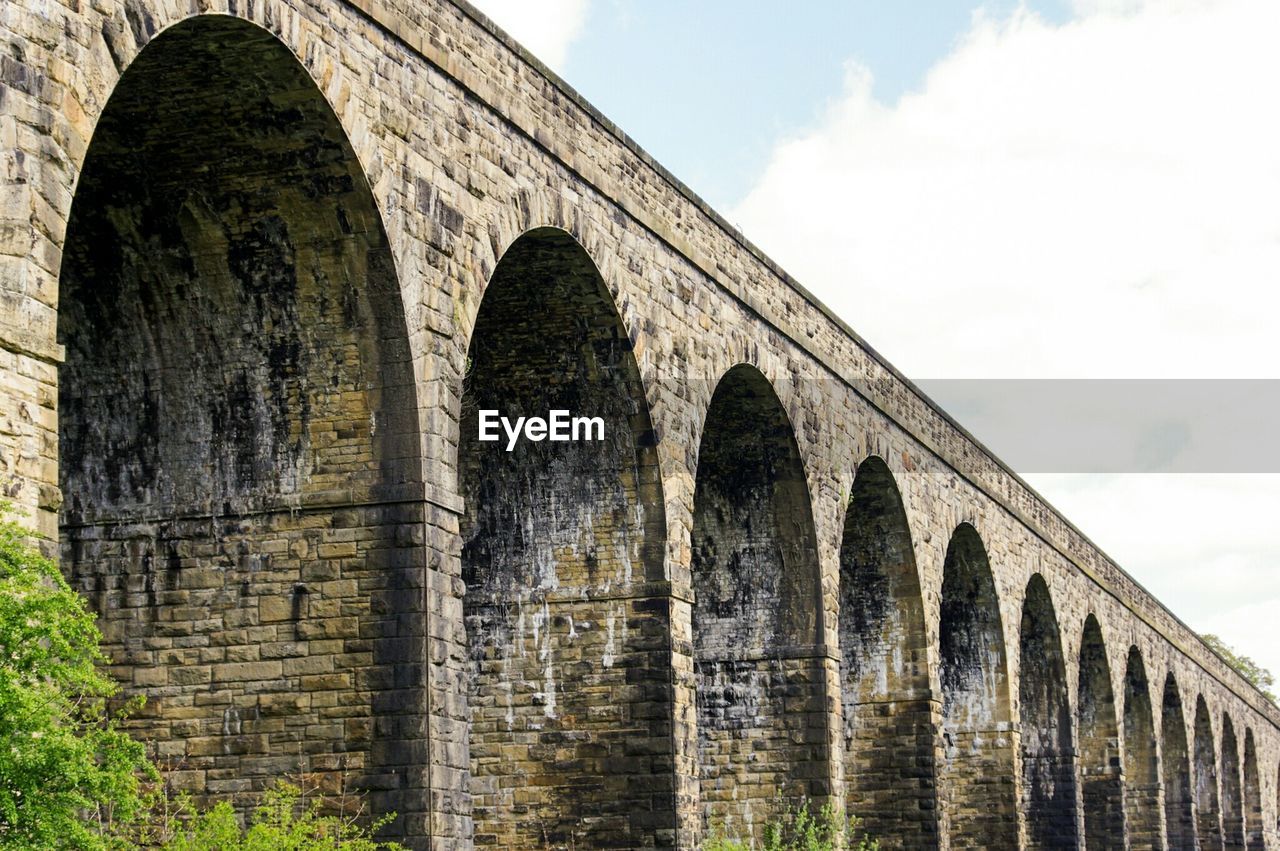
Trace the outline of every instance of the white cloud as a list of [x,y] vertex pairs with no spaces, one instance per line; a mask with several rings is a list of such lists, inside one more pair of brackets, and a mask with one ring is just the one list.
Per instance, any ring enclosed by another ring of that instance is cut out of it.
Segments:
[[586,19],[589,0],[545,0],[535,3],[528,0],[474,0],[475,6],[548,66],[559,72],[563,67],[569,46],[580,34]]
[[[1280,4],[1270,0],[1077,0],[1075,20],[1054,26],[1023,10],[1001,20],[979,15],[956,49],[931,70],[920,89],[889,105],[873,99],[869,71],[851,62],[843,93],[816,127],[779,145],[760,181],[728,217],[909,375],[920,377],[1280,377],[1275,328],[1280,298],[1280,112],[1274,106],[1280,73]],[[1272,532],[1280,512],[1280,476],[1044,476],[1032,483],[1193,628],[1214,632],[1280,674],[1274,624],[1280,613],[1280,546]]]
[[1271,106],[1280,72],[1280,3],[1243,2],[1145,4],[1090,1],[1091,13],[1058,27],[1024,11],[1000,21],[980,16],[954,52],[931,70],[921,90],[889,106],[872,99],[869,72],[850,64],[844,93],[814,130],[778,146],[764,175],[730,218],[909,374],[923,377],[1168,376],[1278,376],[1280,365],[1270,333],[1280,291],[1280,113]]

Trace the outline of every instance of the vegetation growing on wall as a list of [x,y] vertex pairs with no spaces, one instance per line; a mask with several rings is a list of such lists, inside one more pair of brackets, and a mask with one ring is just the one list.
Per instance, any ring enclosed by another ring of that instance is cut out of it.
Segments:
[[98,646],[101,636],[83,599],[68,586],[54,563],[25,544],[23,530],[6,522],[0,525],[0,849],[63,848],[104,849],[119,846],[110,839],[115,824],[138,817],[142,809],[139,781],[154,773],[146,759],[144,746],[117,728],[120,713],[110,711],[107,702],[118,687],[96,667],[104,660]]
[[140,701],[113,708],[109,702],[119,687],[102,673],[101,635],[84,600],[69,587],[54,563],[25,543],[26,530],[0,522],[0,851],[73,848],[82,851],[128,851],[140,847],[179,851],[399,851],[403,846],[375,841],[371,835],[395,816],[385,815],[366,827],[358,816],[330,813],[321,797],[305,797],[299,787],[281,782],[244,826],[230,804],[223,802],[204,812],[195,811],[185,799],[169,797],[143,746],[118,727],[120,722]]
[[765,825],[762,844],[758,845],[716,832],[702,845],[702,851],[781,851],[879,851],[879,841],[865,835],[860,818],[852,815],[843,818],[829,803],[814,812],[808,799],[797,805],[779,804],[779,814]]

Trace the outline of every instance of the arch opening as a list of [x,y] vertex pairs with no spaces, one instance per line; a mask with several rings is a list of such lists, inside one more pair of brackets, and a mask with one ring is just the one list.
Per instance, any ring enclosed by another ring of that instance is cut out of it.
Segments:
[[1166,678],[1162,701],[1161,726],[1161,742],[1167,847],[1171,849],[1193,849],[1197,848],[1195,806],[1186,723],[1179,688],[1171,672]]
[[423,606],[417,594],[424,555],[404,541],[423,518],[416,392],[397,274],[374,197],[342,127],[312,79],[286,46],[265,30],[230,16],[208,15],[175,24],[148,43],[126,69],[95,127],[71,208],[60,276],[59,337],[67,352],[59,376],[60,527],[63,568],[98,609],[111,662],[135,669],[134,690],[148,693],[144,737],[182,743],[182,783],[198,796],[227,795],[245,805],[282,773],[308,773],[332,791],[349,778],[376,789],[374,806],[403,814],[393,831],[415,830],[427,805],[420,767],[425,752]]
[[1078,711],[1079,721],[1081,784],[1086,848],[1123,848],[1125,843],[1124,782],[1121,747],[1109,665],[1100,625],[1091,613],[1085,622],[1079,655]]
[[1019,697],[1024,812],[1026,816],[1028,848],[1051,848],[1074,847],[1078,839],[1077,798],[1071,718],[1065,666],[1054,608],[1044,579],[1037,573],[1028,583],[1021,617]]
[[[471,337],[460,416],[459,478],[466,509],[461,523],[463,610],[468,650],[469,765],[474,841],[487,847],[616,847],[642,844],[640,837],[673,819],[671,774],[670,667],[666,601],[645,589],[663,576],[665,521],[654,434],[632,346],[603,280],[586,251],[564,231],[546,228],[527,232],[505,251],[488,284]],[[603,430],[580,431],[576,440],[516,439],[481,440],[481,416],[549,418],[554,410],[602,420]]]
[[1163,815],[1159,760],[1149,685],[1142,656],[1137,646],[1130,646],[1124,683],[1124,791],[1127,828],[1132,851],[1163,851],[1162,831]]
[[1224,846],[1220,801],[1217,757],[1211,717],[1205,699],[1201,694],[1197,700],[1194,728],[1194,769],[1196,816],[1196,829],[1200,850],[1205,851],[1221,851]]
[[1243,765],[1244,803],[1246,846],[1249,851],[1265,851],[1265,832],[1263,815],[1261,781],[1259,773],[1255,740],[1252,729],[1246,728],[1245,732]]
[[795,800],[803,796],[820,800],[829,795],[829,754],[825,662],[821,647],[821,602],[816,539],[804,469],[788,417],[768,381],[753,367],[739,365],[727,372],[716,387],[708,411],[699,448],[692,534],[694,664],[696,679],[701,804],[707,827],[754,836],[757,843],[780,798]]
[[846,516],[840,554],[840,638],[846,809],[863,819],[868,833],[905,848],[921,848],[937,844],[938,824],[935,756],[940,709],[930,696],[923,604],[907,518],[892,474],[882,459],[872,456],[858,467]]
[[1245,847],[1245,820],[1239,744],[1231,718],[1224,712],[1222,717],[1221,758],[1222,783],[1223,839],[1225,848],[1231,851],[1243,851]]
[[997,591],[982,539],[970,524],[961,524],[953,533],[946,553],[940,607],[940,679],[943,701],[943,778],[950,843],[955,848],[1018,849],[1018,821],[1007,667]]

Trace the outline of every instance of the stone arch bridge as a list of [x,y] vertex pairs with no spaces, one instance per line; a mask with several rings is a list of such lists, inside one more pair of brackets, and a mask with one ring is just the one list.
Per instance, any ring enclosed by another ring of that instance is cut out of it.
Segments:
[[[412,847],[695,847],[709,829],[758,833],[784,799],[844,805],[890,848],[1279,848],[1280,713],[1092,544],[793,281],[565,85],[469,6],[447,0],[8,0],[0,10],[0,456],[7,497],[27,513],[101,617],[114,674],[150,699],[137,724],[180,788],[248,803],[277,777],[297,771],[366,788]],[[562,409],[605,419],[604,441],[503,445],[476,440],[479,409],[529,416]]]

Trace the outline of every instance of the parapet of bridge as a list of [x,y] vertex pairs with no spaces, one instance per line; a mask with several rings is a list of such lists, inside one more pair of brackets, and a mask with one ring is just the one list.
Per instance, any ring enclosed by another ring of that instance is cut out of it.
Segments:
[[[136,725],[179,788],[248,805],[277,778],[299,774],[367,790],[413,848],[694,847],[711,831],[752,836],[787,802],[831,803],[861,817],[886,848],[1279,848],[1280,713],[1068,522],[776,266],[564,84],[469,6],[447,0],[9,0],[0,9],[0,461],[5,494],[40,532],[100,615],[114,674],[149,701]],[[605,441],[503,445],[477,441],[478,409],[533,415],[560,408],[605,419]]]

